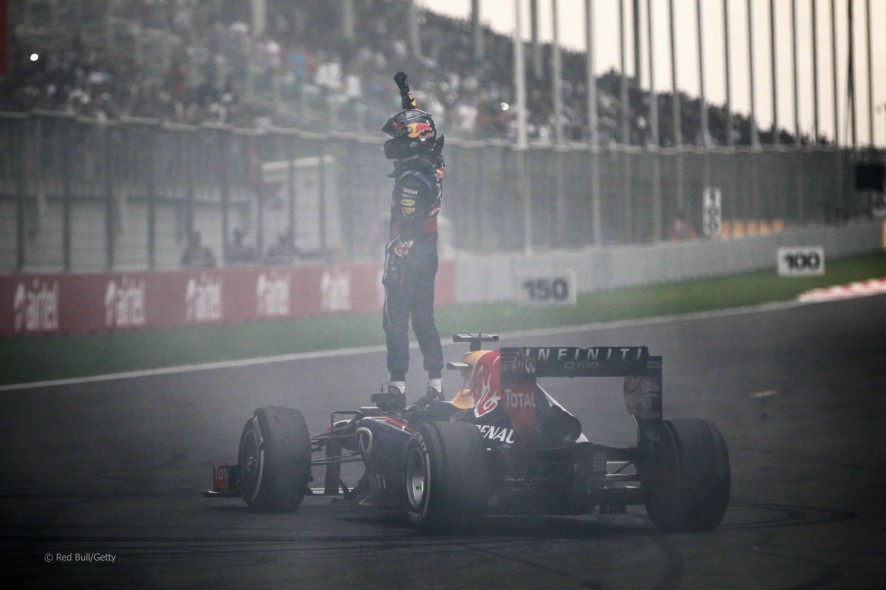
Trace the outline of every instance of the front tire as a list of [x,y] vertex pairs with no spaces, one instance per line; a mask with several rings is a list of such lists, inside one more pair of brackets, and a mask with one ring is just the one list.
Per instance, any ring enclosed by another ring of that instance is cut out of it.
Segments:
[[240,473],[240,488],[243,498],[250,509],[260,512],[282,513],[295,511],[305,497],[310,476],[311,460],[310,436],[304,417],[298,410],[281,407],[264,407],[256,410],[244,426],[240,441],[238,457]]
[[428,422],[419,426],[407,446],[404,472],[406,510],[411,522],[424,532],[440,534],[466,531],[470,529],[483,509],[486,499],[485,447],[480,433],[474,425],[463,422]]
[[726,444],[718,428],[712,423],[702,420],[693,419],[662,422],[662,437],[644,468],[643,486],[647,488],[645,505],[650,520],[660,531],[668,533],[710,531],[721,523],[729,502],[731,479],[730,463]]

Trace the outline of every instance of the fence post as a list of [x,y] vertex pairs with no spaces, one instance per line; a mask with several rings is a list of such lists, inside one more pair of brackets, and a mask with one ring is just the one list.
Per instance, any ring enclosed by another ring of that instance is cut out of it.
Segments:
[[146,128],[146,135],[145,148],[148,152],[149,158],[145,168],[147,176],[147,187],[146,187],[148,206],[147,234],[148,266],[150,270],[156,269],[156,203],[157,199],[156,190],[156,173],[158,165],[156,151],[156,129],[159,129],[159,124],[155,127],[150,129]]
[[220,127],[214,127],[212,132],[218,135],[217,145],[219,150],[218,155],[218,175],[220,187],[222,210],[222,249],[221,258],[224,266],[228,265],[231,250],[230,245],[230,196],[231,198],[229,169],[232,135]]
[[[565,146],[561,143],[557,143],[552,150],[553,157],[555,158],[555,196],[554,219],[552,224],[555,230],[552,232],[556,237],[551,240],[551,244],[556,248],[562,248],[568,245],[568,241],[566,237],[565,172],[566,167],[565,160],[567,156]],[[562,124],[558,120],[557,124],[558,128],[562,128]]]
[[530,256],[533,252],[533,239],[532,198],[530,193],[529,186],[530,181],[527,163],[527,148],[518,144],[513,150],[513,153],[516,158],[516,177],[518,198],[522,204],[523,226],[523,253]]
[[795,158],[797,163],[795,171],[796,177],[796,191],[795,195],[796,199],[796,213],[798,222],[802,225],[806,224],[806,218],[804,204],[805,181],[804,183],[805,152],[798,150],[795,153]]
[[296,152],[295,147],[291,145],[297,138],[293,135],[287,135],[289,144],[285,152],[287,155],[287,220],[288,230],[295,247],[297,233],[296,230],[296,193],[297,189],[296,180]]
[[[15,130],[13,144],[21,147],[12,151],[13,168],[16,172],[15,176],[16,198],[16,272],[22,272],[25,264],[25,236],[26,176],[25,170],[26,166],[26,129],[30,122],[29,118],[22,117],[14,119],[13,126]],[[15,124],[15,120],[21,123]]]
[[[71,159],[74,153],[71,138],[72,124],[63,124],[61,133],[63,149],[60,156],[62,169],[63,227],[63,268],[65,272],[70,272],[72,268],[71,255],[72,229],[71,166]],[[38,143],[40,140],[40,134],[38,129]]]
[[319,140],[319,162],[318,167],[319,181],[319,241],[320,239],[319,248],[321,257],[327,261],[329,257],[327,242],[327,194],[326,171],[326,140]]
[[194,167],[196,159],[194,152],[194,147],[195,143],[190,128],[182,130],[182,140],[184,151],[184,157],[186,170],[185,174],[186,190],[186,244],[188,244],[192,234],[196,228],[195,217],[195,203],[196,199],[195,182],[195,172]]
[[106,270],[110,271],[114,269],[115,255],[114,190],[113,186],[114,178],[114,169],[117,162],[116,152],[113,148],[112,123],[103,123],[100,128],[104,136],[105,181],[105,228]]
[[652,156],[653,169],[652,172],[652,194],[653,240],[657,242],[661,241],[663,236],[663,222],[662,192],[661,155],[658,144],[651,144],[650,149]]
[[258,136],[254,133],[249,135],[249,140],[251,164],[255,169],[255,185],[254,189],[255,193],[256,213],[256,248],[257,252],[260,257],[266,254],[264,231],[264,209],[265,205],[264,184],[264,176],[262,168],[262,158],[259,149]]
[[623,242],[628,244],[633,243],[635,234],[636,214],[633,177],[633,159],[634,155],[628,139],[624,139],[626,143],[619,145],[622,157],[622,195],[625,212]]
[[595,246],[602,246],[601,194],[600,175],[600,147],[593,142],[589,144],[590,154],[590,206],[590,231],[592,236],[592,240],[591,244]]

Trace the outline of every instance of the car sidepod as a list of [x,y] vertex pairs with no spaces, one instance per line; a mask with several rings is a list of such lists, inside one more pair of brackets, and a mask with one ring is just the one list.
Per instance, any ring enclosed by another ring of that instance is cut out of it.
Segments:
[[365,477],[369,487],[366,501],[380,508],[392,510],[402,510],[404,505],[403,488],[403,468],[407,446],[413,433],[413,428],[402,421],[390,416],[365,417],[359,422],[357,430],[358,447],[362,455],[365,468]]

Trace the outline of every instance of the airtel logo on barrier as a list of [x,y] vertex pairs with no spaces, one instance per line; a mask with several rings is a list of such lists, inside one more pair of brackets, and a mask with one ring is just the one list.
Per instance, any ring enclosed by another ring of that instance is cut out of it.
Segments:
[[18,283],[14,296],[13,306],[14,316],[14,328],[16,333],[32,333],[57,330],[59,326],[59,301],[60,289],[58,281],[34,278],[29,288],[25,282]]
[[105,296],[105,321],[106,327],[136,327],[145,325],[145,280],[132,278],[124,276],[118,280],[110,280],[107,285]]
[[351,276],[349,272],[337,269],[333,269],[324,272],[321,279],[321,309],[327,311],[351,311]]
[[272,271],[267,273],[262,272],[258,278],[256,286],[257,314],[260,318],[283,317],[290,316],[290,274],[285,272]]
[[192,278],[188,281],[185,294],[185,316],[187,321],[200,323],[202,322],[217,321],[222,319],[222,281],[220,277],[201,273],[198,278]]

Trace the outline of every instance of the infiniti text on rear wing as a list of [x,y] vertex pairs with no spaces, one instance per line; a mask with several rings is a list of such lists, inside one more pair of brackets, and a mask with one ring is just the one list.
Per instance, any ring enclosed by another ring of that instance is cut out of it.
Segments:
[[640,428],[641,441],[658,440],[658,425],[662,418],[662,357],[650,355],[646,346],[625,346],[621,347],[516,347],[500,349],[501,384],[505,391],[529,391],[535,389],[536,378],[553,377],[623,377],[623,395],[628,412],[635,417]]
[[543,377],[649,377],[661,375],[662,361],[661,356],[650,356],[646,346],[625,346],[623,347],[592,347],[588,348],[568,347],[514,347],[501,349],[501,368],[503,380],[512,382]]

